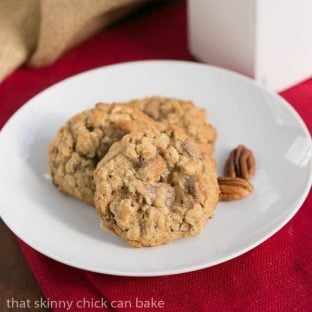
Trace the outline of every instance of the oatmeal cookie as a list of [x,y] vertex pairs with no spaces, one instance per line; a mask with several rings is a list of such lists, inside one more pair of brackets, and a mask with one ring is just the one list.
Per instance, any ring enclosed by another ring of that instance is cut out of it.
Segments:
[[154,127],[155,123],[148,117],[139,110],[129,106],[102,104],[102,103],[94,108],[78,114],[73,117],[59,130],[55,139],[49,146],[49,165],[53,183],[57,186],[60,191],[84,201],[94,206],[94,195],[95,187],[93,179],[93,173],[97,164],[108,151],[111,145],[122,138],[126,134],[135,129],[139,129],[143,127]]
[[197,107],[190,101],[155,96],[153,97],[149,97],[142,99],[130,101],[130,104],[138,108],[154,120],[161,122],[167,125],[176,125],[180,127],[199,144],[204,153],[211,155],[214,150],[214,144],[216,140],[217,133],[214,127],[206,121],[206,114],[205,110]]
[[195,235],[199,233],[208,219],[212,216],[218,201],[219,191],[215,166],[213,161],[207,157],[203,157],[197,145],[181,128],[174,126],[157,129],[145,129],[141,131],[135,131],[127,135],[120,141],[112,145],[109,151],[99,163],[94,174],[96,187],[95,198],[95,204],[101,220],[101,226],[123,238],[132,246],[136,247],[161,245],[177,238]]

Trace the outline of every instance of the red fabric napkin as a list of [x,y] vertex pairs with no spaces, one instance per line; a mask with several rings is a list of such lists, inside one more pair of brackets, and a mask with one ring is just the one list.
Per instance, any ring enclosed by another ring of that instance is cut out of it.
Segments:
[[[113,306],[107,310],[126,311],[143,311],[140,307],[141,301],[147,300],[150,304],[156,300],[164,302],[164,307],[153,310],[175,311],[312,311],[312,194],[308,198],[296,216],[278,233],[255,249],[237,258],[220,265],[195,272],[173,276],[149,278],[132,278],[108,276],[79,270],[54,261],[38,253],[21,241],[19,242],[26,259],[47,299],[60,301],[65,300],[73,302],[70,311],[105,311],[105,305],[110,306],[108,300]],[[144,15],[136,19],[132,18],[96,36],[65,55],[52,66],[40,69],[22,68],[9,77],[0,87],[0,126],[27,100],[46,87],[68,76],[94,67],[132,60],[162,58],[188,60],[192,59],[187,50],[186,33],[186,9],[185,2],[175,2],[168,5],[160,5],[146,11]],[[304,119],[310,129],[312,129],[312,79],[281,93]],[[67,311],[65,307],[57,307],[53,311]],[[102,308],[87,308],[87,301],[89,306],[102,305]],[[120,307],[127,305],[126,300],[131,301],[131,307]],[[78,308],[83,305],[83,299],[85,303],[85,308]],[[135,307],[136,299],[139,307]],[[119,302],[120,308],[115,307]]]

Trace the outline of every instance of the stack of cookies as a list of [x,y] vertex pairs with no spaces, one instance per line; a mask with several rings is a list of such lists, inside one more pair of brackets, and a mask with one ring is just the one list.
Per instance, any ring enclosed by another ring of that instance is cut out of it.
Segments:
[[125,103],[111,104],[98,103],[94,108],[74,116],[59,130],[55,139],[49,146],[49,164],[54,185],[62,192],[95,206],[101,221],[101,227],[114,233],[135,247],[160,245],[181,237],[193,236],[200,232],[209,218],[213,215],[219,196],[216,168],[212,155],[216,138],[216,131],[206,120],[206,114],[204,110],[196,107],[193,102],[161,97],[150,97]]

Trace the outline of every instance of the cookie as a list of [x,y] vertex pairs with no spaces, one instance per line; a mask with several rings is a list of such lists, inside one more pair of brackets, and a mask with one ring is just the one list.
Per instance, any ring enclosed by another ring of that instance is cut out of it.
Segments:
[[100,217],[102,228],[111,231],[127,241],[130,245],[135,247],[160,245],[181,237],[193,236],[200,233],[207,220],[211,218],[218,202],[219,192],[215,165],[211,159],[203,156],[198,146],[181,128],[174,126],[169,126],[164,129],[147,129],[136,131],[124,136],[122,140],[112,145],[109,151],[99,163],[94,174],[96,187],[95,198],[95,204]]
[[53,183],[57,186],[60,191],[84,201],[94,206],[94,195],[95,187],[93,179],[93,173],[97,164],[108,151],[111,145],[119,140],[126,134],[135,129],[139,129],[143,127],[154,127],[155,122],[137,109],[129,106],[101,104],[92,109],[88,110],[78,114],[73,117],[59,130],[55,139],[49,146],[49,165]]
[[211,155],[214,150],[214,145],[217,135],[216,129],[211,124],[206,121],[206,111],[197,107],[190,101],[180,100],[171,98],[159,97],[153,96],[155,97],[149,97],[142,99],[130,101],[130,104],[138,108],[154,120],[169,125],[176,125],[180,127],[199,144],[204,153]]

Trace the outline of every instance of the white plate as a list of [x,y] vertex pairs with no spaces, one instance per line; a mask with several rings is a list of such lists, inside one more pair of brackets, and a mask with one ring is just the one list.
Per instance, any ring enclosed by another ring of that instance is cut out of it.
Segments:
[[[65,80],[41,92],[21,108],[4,127],[0,139],[0,212],[3,219],[15,234],[36,250],[54,259],[72,266],[92,271],[116,275],[139,276],[152,276],[182,273],[212,266],[238,256],[258,245],[276,232],[292,218],[303,202],[311,184],[311,139],[306,127],[295,111],[280,97],[263,89],[247,78],[229,71],[196,63],[172,61],[142,61],[109,66],[89,71]],[[190,99],[208,110],[209,118],[218,130],[216,158],[220,168],[231,149],[242,142],[254,151],[257,161],[257,171],[254,179],[255,191],[249,198],[239,201],[219,204],[214,218],[208,222],[202,234],[193,238],[181,239],[162,247],[134,249],[127,246],[123,241],[99,229],[99,221],[93,208],[58,192],[51,183],[48,172],[47,157],[47,145],[54,137],[57,129],[72,115],[91,106],[98,101],[121,101],[150,95],[159,95]]]

